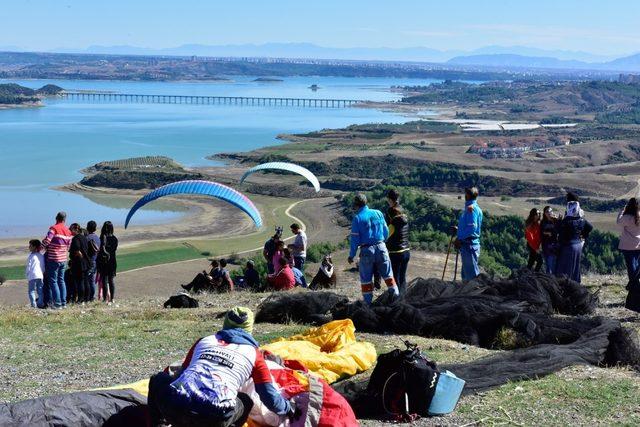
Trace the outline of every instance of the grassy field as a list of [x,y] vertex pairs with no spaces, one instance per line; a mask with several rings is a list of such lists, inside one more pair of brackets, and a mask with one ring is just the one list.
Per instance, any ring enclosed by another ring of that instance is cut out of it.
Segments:
[[[36,396],[122,384],[148,377],[168,364],[181,359],[194,340],[219,328],[222,322],[215,316],[234,304],[241,304],[254,308],[265,295],[239,292],[231,296],[200,296],[201,308],[192,310],[165,310],[160,307],[161,299],[151,299],[123,302],[116,306],[92,305],[84,307],[73,307],[61,312],[37,311],[16,308],[0,310],[0,358],[4,361],[0,373],[0,401],[13,401]],[[590,367],[573,367],[541,379],[511,383],[478,395],[465,397],[461,400],[455,413],[444,417],[419,420],[418,425],[636,425],[640,422],[640,377],[628,370]],[[494,352],[446,340],[399,335],[358,334],[358,338],[372,342],[380,354],[401,345],[405,338],[417,343],[439,363],[470,361]],[[255,327],[255,336],[263,343],[282,336],[288,336],[304,331],[305,326],[294,324],[284,325],[260,324]],[[364,425],[378,425],[377,421],[364,421]]]

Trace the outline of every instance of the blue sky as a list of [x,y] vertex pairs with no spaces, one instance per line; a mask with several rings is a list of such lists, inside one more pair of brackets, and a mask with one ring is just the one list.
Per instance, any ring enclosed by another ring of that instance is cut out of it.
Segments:
[[640,0],[538,0],[534,1],[460,0],[439,1],[417,0],[339,0],[303,1],[265,0],[261,1],[167,0],[6,0],[0,9],[0,47],[14,46],[30,50],[50,50],[58,48],[84,48],[91,45],[127,45],[156,48],[171,47],[192,43],[213,45],[242,43],[291,42],[308,42],[331,47],[405,47],[424,46],[442,50],[457,49],[469,50],[489,45],[519,45],[549,49],[578,50],[607,55],[619,55],[640,51]]

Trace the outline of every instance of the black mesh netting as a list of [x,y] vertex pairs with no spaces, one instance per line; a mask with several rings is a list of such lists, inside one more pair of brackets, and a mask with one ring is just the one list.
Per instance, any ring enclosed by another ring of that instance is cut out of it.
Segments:
[[[408,334],[449,339],[486,348],[506,348],[515,349],[467,363],[441,366],[467,381],[466,393],[474,393],[512,381],[543,376],[575,364],[640,366],[640,348],[635,332],[622,327],[619,321],[601,317],[589,317],[597,305],[597,297],[577,282],[522,270],[509,279],[492,279],[484,275],[466,284],[446,282],[435,279],[417,279],[412,282],[404,298],[393,301],[385,293],[369,307],[361,301],[349,302],[346,298],[330,293],[281,293],[272,296],[260,306],[257,321],[282,322],[288,319],[309,323],[348,318],[352,319],[358,331],[380,333]],[[359,410],[358,400],[363,394],[363,388],[353,382],[345,382],[336,386],[353,404],[357,414]]]

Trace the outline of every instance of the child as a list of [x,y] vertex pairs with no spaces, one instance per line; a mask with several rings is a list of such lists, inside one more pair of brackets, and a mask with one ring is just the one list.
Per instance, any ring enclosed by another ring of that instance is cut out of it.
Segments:
[[44,270],[45,265],[44,261],[44,257],[41,251],[42,248],[40,240],[29,240],[29,247],[30,253],[27,259],[25,274],[28,281],[28,295],[30,303],[33,308],[44,308],[43,286]]
[[529,215],[525,222],[525,236],[527,243],[527,248],[529,252],[528,265],[526,266],[531,270],[535,263],[535,272],[540,272],[542,265],[542,256],[540,252],[541,240],[541,228],[540,224],[541,220],[541,215],[538,209],[535,208],[531,210]]

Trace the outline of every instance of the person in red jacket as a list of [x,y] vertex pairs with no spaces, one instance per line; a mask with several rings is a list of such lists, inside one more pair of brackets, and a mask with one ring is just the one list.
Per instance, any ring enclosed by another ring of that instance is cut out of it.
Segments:
[[276,274],[268,276],[268,282],[276,291],[289,290],[295,287],[295,276],[286,258],[283,257],[279,259],[279,266],[278,271]]
[[527,247],[529,254],[527,268],[531,270],[533,268],[536,273],[540,271],[542,266],[541,243],[541,213],[537,208],[533,208],[530,212],[528,217],[525,222],[525,236],[527,243]]
[[175,427],[200,425],[223,427],[244,425],[253,406],[251,398],[240,391],[248,380],[252,379],[261,402],[271,411],[280,416],[283,422],[288,418],[293,421],[302,416],[294,400],[289,401],[282,396],[273,384],[271,374],[257,342],[251,335],[254,317],[250,309],[243,307],[235,307],[227,312],[223,325],[223,329],[212,335],[199,339],[190,349],[177,376],[172,376],[167,372],[162,372],[152,377],[149,383],[148,404],[153,426],[168,423]]

